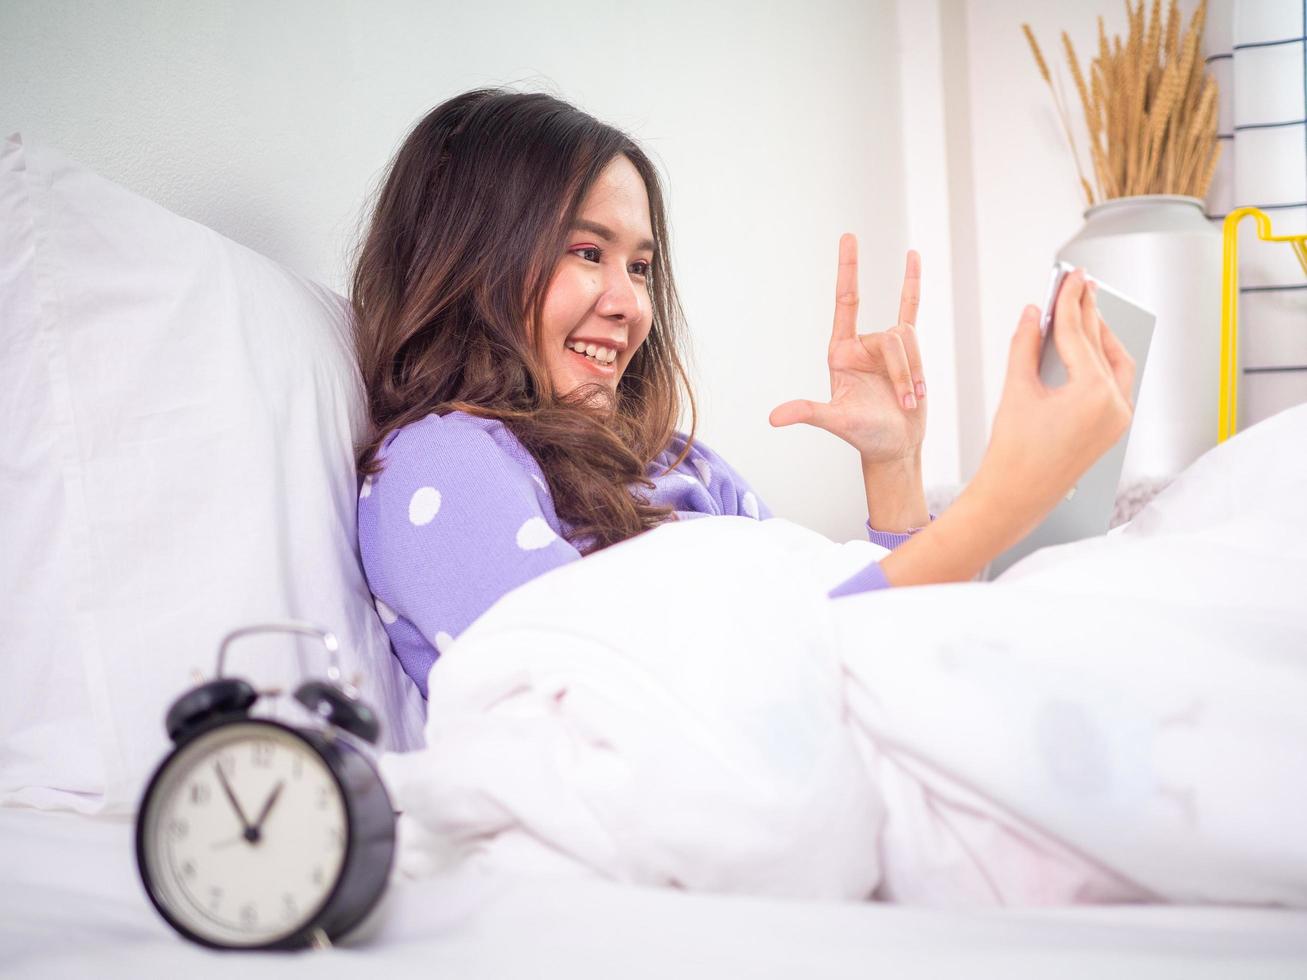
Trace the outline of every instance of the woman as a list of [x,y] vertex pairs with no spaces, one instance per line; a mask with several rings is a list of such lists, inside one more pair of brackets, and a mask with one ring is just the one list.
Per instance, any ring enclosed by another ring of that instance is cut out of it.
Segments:
[[[632,537],[665,521],[723,513],[765,519],[772,513],[727,461],[695,439],[695,403],[681,359],[684,326],[672,275],[664,204],[655,169],[630,137],[551,96],[482,88],[437,105],[413,130],[391,164],[358,258],[351,295],[373,436],[360,450],[359,542],[364,568],[395,652],[425,696],[427,673],[442,649],[504,593],[550,569]],[[773,426],[804,422],[825,428],[858,449],[867,492],[870,538],[894,550],[831,592],[832,597],[891,585],[966,580],[1033,526],[1128,425],[1133,365],[1097,313],[1079,272],[1060,293],[1056,337],[1071,380],[1052,392],[1038,383],[1038,309],[1027,307],[1013,341],[1009,372],[989,449],[975,479],[937,522],[926,511],[919,460],[926,419],[924,378],[914,324],[919,295],[919,259],[909,251],[898,324],[883,332],[858,335],[856,240],[847,234],[840,241],[834,328],[828,351],[832,396],[829,404],[792,400],[771,411]],[[691,432],[677,433],[682,385],[690,405]]]

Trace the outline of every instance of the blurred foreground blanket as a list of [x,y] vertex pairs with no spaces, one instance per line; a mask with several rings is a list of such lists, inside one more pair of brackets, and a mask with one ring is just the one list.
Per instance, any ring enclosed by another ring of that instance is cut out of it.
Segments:
[[382,756],[382,772],[402,813],[400,870],[409,875],[434,874],[471,861],[491,871],[585,875],[696,890],[939,904],[1140,901],[1307,906],[1307,410],[1305,404],[1265,420],[1205,454],[1131,521],[1106,535],[1033,554],[996,581],[893,589],[830,600],[824,591],[885,551],[863,540],[840,544],[784,519],[711,518],[667,524],[533,580],[504,596],[458,638],[431,670],[425,749]]

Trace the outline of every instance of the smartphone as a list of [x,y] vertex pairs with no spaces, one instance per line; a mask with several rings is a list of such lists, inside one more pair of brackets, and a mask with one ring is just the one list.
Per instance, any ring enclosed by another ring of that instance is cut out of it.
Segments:
[[[1093,464],[1033,531],[1014,546],[992,560],[979,575],[984,580],[992,580],[1017,561],[1037,550],[1105,533],[1112,514],[1130,437],[1128,432]],[[1105,322],[1136,363],[1132,400],[1138,405],[1147,388],[1142,387],[1156,319],[1154,312],[1130,297],[1092,277],[1086,276],[1087,280],[1098,282],[1095,301]],[[1065,366],[1055,344],[1047,342],[1054,324],[1055,305],[1062,283],[1074,267],[1059,261],[1052,270],[1048,299],[1041,320],[1042,335],[1039,376],[1047,388],[1057,388],[1067,380]]]
[[[1096,284],[1095,302],[1100,314],[1109,325],[1119,341],[1124,339],[1122,330],[1144,335],[1137,339],[1145,352],[1150,344],[1155,314],[1145,305],[1089,274],[1086,269],[1084,281]],[[1056,303],[1062,284],[1076,266],[1058,260],[1051,271],[1048,297],[1041,316],[1040,378],[1049,387],[1058,387],[1067,380],[1064,363],[1049,338],[1053,329]],[[1131,350],[1136,362],[1136,393],[1142,378],[1143,360]]]

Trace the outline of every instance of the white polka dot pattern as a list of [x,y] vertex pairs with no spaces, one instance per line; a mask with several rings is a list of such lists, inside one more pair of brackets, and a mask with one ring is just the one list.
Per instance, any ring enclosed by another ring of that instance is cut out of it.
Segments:
[[541,549],[551,544],[558,536],[543,518],[538,516],[533,516],[524,522],[519,528],[516,535],[516,543],[519,548],[527,551]]
[[415,526],[423,526],[430,523],[439,511],[441,504],[441,494],[435,487],[424,486],[414,492],[409,503],[409,520]]
[[754,519],[759,519],[759,512],[757,499],[755,495],[752,491],[746,491],[741,500],[742,508],[745,514]]
[[699,475],[706,488],[711,486],[712,471],[710,465],[704,460],[698,457],[693,457],[691,461]]
[[[358,483],[359,546],[369,578],[403,609],[402,616],[375,595],[371,597],[398,659],[424,695],[431,662],[456,644],[461,631],[525,576],[534,576],[578,558],[595,544],[592,536],[574,542],[567,540],[565,522],[556,530],[549,522],[554,513],[548,479],[502,424],[457,412],[442,416],[433,414],[406,426],[385,444],[384,472]],[[655,487],[633,486],[633,491],[655,506],[671,505],[678,519],[727,511],[759,519],[769,509],[720,456],[700,442],[675,470],[662,472],[686,446],[682,437],[661,452],[648,471]]]
[[378,597],[373,596],[375,608],[384,624],[390,625],[396,622],[398,618],[396,613]]

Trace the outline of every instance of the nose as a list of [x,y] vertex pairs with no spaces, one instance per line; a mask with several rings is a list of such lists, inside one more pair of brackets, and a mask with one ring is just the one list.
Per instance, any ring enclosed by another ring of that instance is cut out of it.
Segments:
[[610,268],[605,271],[602,292],[595,309],[602,317],[619,319],[629,324],[637,323],[642,313],[643,300],[637,286],[628,271],[614,268]]

